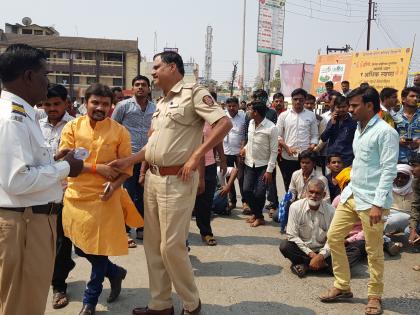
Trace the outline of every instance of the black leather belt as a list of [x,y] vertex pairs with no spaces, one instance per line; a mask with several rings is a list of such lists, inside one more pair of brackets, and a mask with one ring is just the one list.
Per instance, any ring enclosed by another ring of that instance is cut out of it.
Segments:
[[[63,205],[60,203],[61,204],[53,203],[48,203],[48,204],[33,206],[31,207],[34,214],[42,214],[53,215],[58,214],[61,210]],[[18,212],[24,212],[26,208],[24,207],[15,207],[17,208],[4,207],[0,206],[0,210],[1,209]]]

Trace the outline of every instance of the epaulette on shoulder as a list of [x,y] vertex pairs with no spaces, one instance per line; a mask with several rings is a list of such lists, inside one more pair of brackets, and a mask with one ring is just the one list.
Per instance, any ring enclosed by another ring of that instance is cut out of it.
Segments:
[[27,115],[23,105],[18,104],[14,103],[12,103],[11,108],[11,113],[12,113],[24,116],[25,118]]
[[195,83],[185,83],[183,86],[184,89],[194,89],[200,86],[199,84]]

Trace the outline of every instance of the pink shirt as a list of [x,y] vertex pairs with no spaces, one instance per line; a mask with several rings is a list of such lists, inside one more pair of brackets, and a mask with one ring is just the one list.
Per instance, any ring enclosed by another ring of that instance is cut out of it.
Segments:
[[[205,166],[208,166],[216,163],[214,155],[213,149],[212,149],[206,153],[205,156]],[[204,141],[208,138],[211,132],[212,128],[210,124],[206,122],[204,126],[203,133],[204,137]]]

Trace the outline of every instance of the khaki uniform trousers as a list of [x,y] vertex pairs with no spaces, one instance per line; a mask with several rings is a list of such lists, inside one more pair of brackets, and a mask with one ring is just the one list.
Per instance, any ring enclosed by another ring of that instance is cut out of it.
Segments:
[[[366,245],[366,250],[368,257],[368,266],[370,277],[368,285],[368,296],[382,296],[384,286],[383,282],[384,268],[383,238],[384,222],[382,221],[370,227],[369,212],[370,209],[362,211],[356,211],[356,204],[352,195],[344,204],[340,203],[337,208],[327,235],[328,243],[330,247],[333,265],[333,270],[335,279],[334,286],[341,290],[350,290],[350,282],[351,276],[349,264],[344,245],[344,240],[355,224],[360,219],[362,223]],[[387,215],[390,210],[384,210],[382,215]]]
[[158,310],[169,308],[173,305],[171,295],[172,287],[171,282],[182,300],[184,309],[191,311],[197,308],[199,304],[199,294],[194,280],[194,276],[186,245],[193,207],[195,202],[198,183],[198,172],[195,172],[190,181],[184,182],[176,176],[165,176],[155,175],[148,171],[145,179],[144,204],[145,210],[144,247],[148,268],[151,299],[148,305],[149,309]]
[[56,225],[57,215],[33,214],[29,206],[23,213],[0,209],[0,315],[44,315],[53,272],[55,256]]

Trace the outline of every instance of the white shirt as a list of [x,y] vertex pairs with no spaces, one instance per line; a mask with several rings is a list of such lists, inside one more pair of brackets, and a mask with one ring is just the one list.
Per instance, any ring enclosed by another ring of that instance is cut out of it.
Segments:
[[241,110],[233,117],[231,117],[228,111],[226,111],[227,117],[231,120],[233,127],[225,137],[223,141],[224,153],[226,155],[239,155],[240,150],[241,148],[241,144],[245,137],[245,118],[246,114]]
[[321,254],[326,258],[330,255],[330,249],[327,242],[327,232],[331,224],[335,210],[332,206],[324,201],[322,200],[318,210],[314,211],[310,209],[307,197],[306,198],[292,203],[289,210],[289,217],[286,231],[288,240],[295,243],[305,254],[308,254],[314,252]]
[[322,116],[325,120],[327,124],[331,118],[332,114],[332,113],[330,110],[326,112],[321,115],[321,118]]
[[255,121],[253,118],[250,122],[248,132],[248,141],[245,147],[246,154],[245,157],[245,164],[250,167],[256,167],[267,166],[267,172],[272,173],[275,167],[278,150],[278,130],[273,122],[265,118],[264,119],[257,128],[255,125]]
[[68,122],[74,119],[74,117],[70,116],[66,111],[60,122],[58,122],[55,126],[48,121],[48,117],[43,118],[39,120],[40,127],[44,137],[47,143],[51,146],[53,154],[56,154],[58,151],[61,135],[61,133],[64,127],[67,123]]
[[53,158],[52,150],[45,141],[36,116],[35,110],[23,99],[7,91],[2,91],[0,101],[0,207],[26,207],[46,204],[50,202],[61,202],[63,193],[60,182],[67,177],[70,171],[70,165],[64,161],[56,163]]
[[217,168],[217,176],[218,184],[221,186],[225,186],[226,184],[226,178],[230,176],[234,167],[227,167],[226,175],[225,173],[224,176],[219,166]]
[[[279,140],[283,140],[287,146],[297,149],[299,153],[309,148],[310,144],[318,144],[319,137],[318,126],[318,122],[314,113],[305,109],[300,113],[296,113],[292,108],[279,115],[277,124],[279,135]],[[287,154],[286,150],[282,150],[282,158],[289,160],[297,160],[298,156],[291,156]]]
[[305,198],[307,184],[312,178],[316,178],[321,180],[325,185],[325,190],[324,190],[326,194],[324,198],[325,202],[330,202],[330,194],[329,190],[328,181],[326,177],[322,175],[317,175],[314,169],[306,181],[305,181],[303,176],[302,169],[299,169],[292,174],[289,190],[293,196],[293,200],[297,200]]

